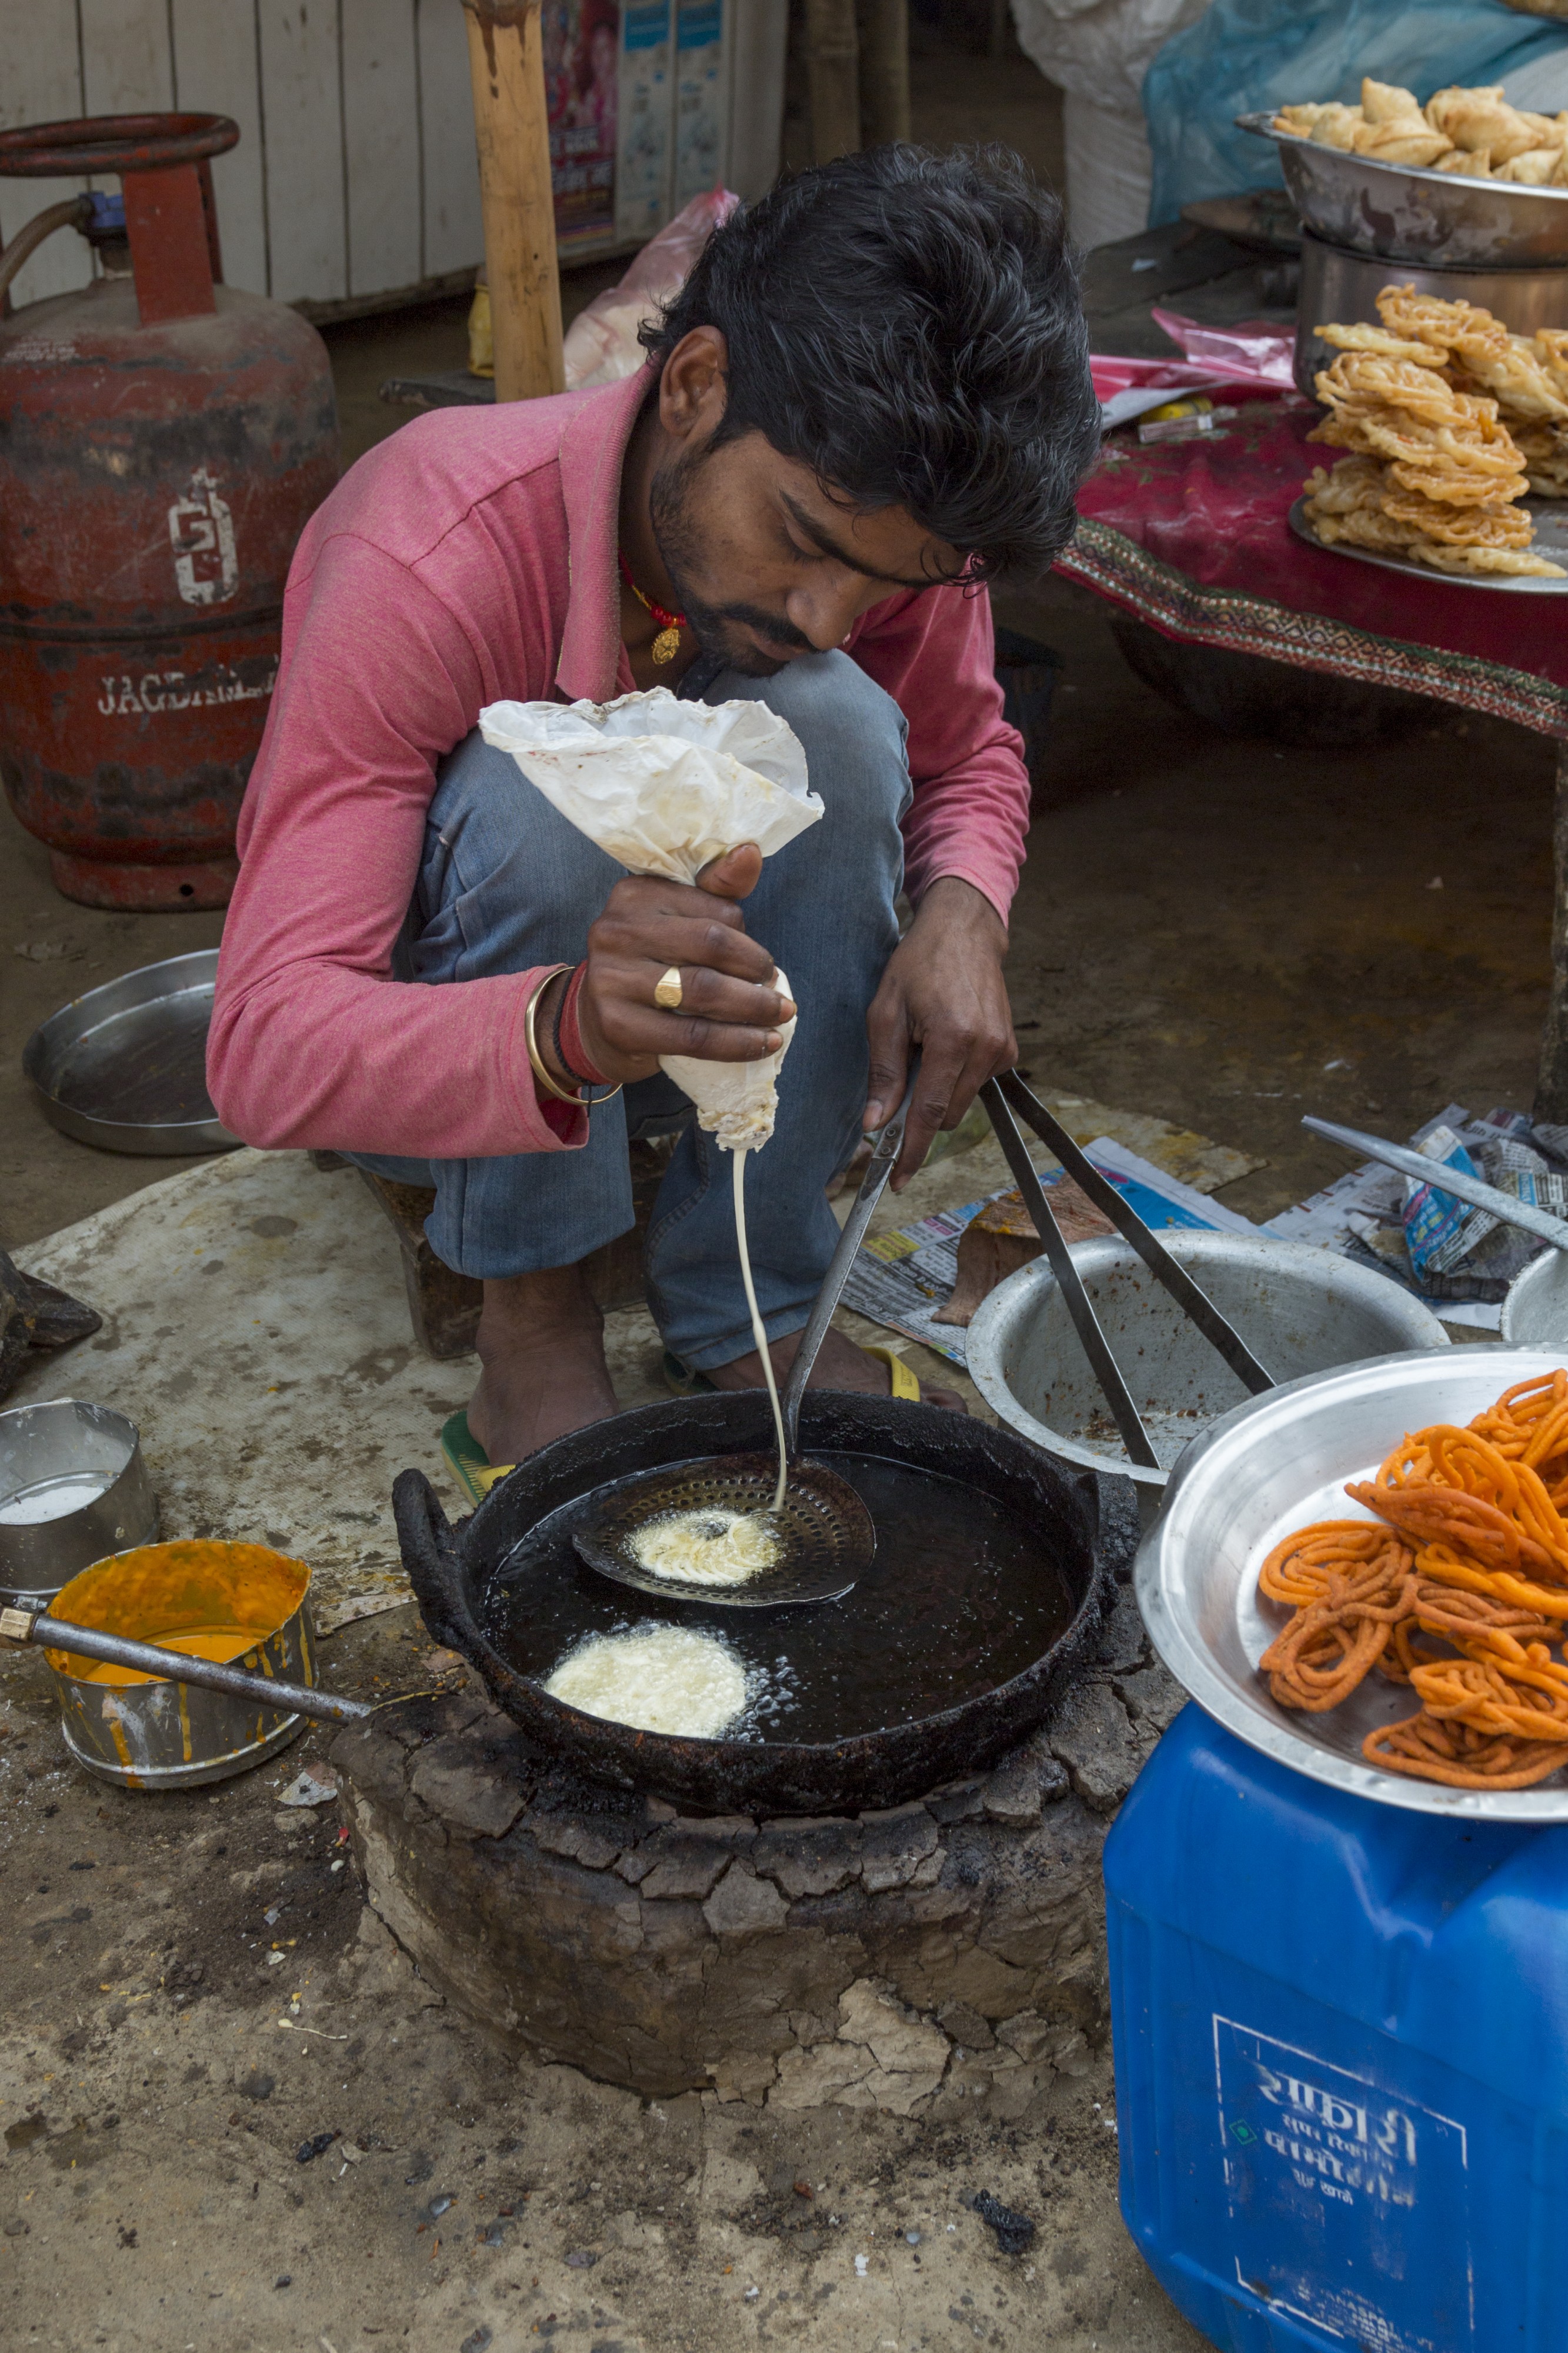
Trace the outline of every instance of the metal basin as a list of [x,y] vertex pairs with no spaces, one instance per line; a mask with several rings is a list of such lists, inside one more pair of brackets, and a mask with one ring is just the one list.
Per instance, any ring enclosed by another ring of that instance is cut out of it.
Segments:
[[1510,1283],[1501,1308],[1500,1335],[1503,1344],[1514,1346],[1543,1346],[1568,1350],[1568,1254],[1550,1246],[1521,1270]]
[[1334,245],[1390,260],[1461,269],[1511,269],[1568,264],[1568,191],[1478,180],[1346,153],[1272,129],[1272,111],[1237,117],[1238,126],[1276,143],[1288,189],[1306,227]]
[[[1066,1463],[1129,1474],[1142,1493],[1158,1496],[1184,1448],[1247,1396],[1241,1384],[1119,1236],[1074,1244],[1073,1258],[1150,1433],[1162,1466],[1157,1472],[1131,1464],[1046,1261],[1038,1259],[1007,1277],[983,1303],[968,1330],[968,1370],[990,1405],[1008,1426]],[[1448,1345],[1442,1324],[1424,1304],[1385,1277],[1318,1248],[1229,1233],[1174,1230],[1160,1238],[1279,1381],[1392,1351]]]
[[158,1510],[133,1422],[111,1409],[66,1398],[24,1406],[0,1413],[0,1602],[36,1609],[47,1606],[68,1579],[106,1555],[150,1541],[157,1534]]
[[1335,1788],[1412,1810],[1542,1824],[1568,1820],[1568,1788],[1474,1791],[1419,1781],[1366,1765],[1360,1746],[1367,1732],[1415,1713],[1415,1694],[1373,1675],[1341,1706],[1316,1715],[1280,1708],[1256,1671],[1257,1662],[1285,1622],[1285,1612],[1259,1602],[1256,1585],[1262,1562],[1285,1535],[1320,1519],[1372,1517],[1344,1494],[1345,1483],[1369,1478],[1405,1433],[1440,1421],[1464,1425],[1510,1387],[1561,1366],[1564,1351],[1469,1345],[1382,1358],[1297,1381],[1242,1406],[1217,1423],[1182,1460],[1161,1516],[1142,1545],[1135,1571],[1138,1601],[1152,1640],[1169,1670],[1208,1714],[1262,1753]]
[[[202,1655],[310,1688],[316,1681],[307,1601],[310,1568],[264,1546],[191,1539],[135,1548],[100,1562],[65,1586],[52,1607],[62,1620],[175,1648],[183,1641]],[[78,1762],[97,1777],[133,1788],[171,1789],[215,1782],[239,1773],[276,1754],[308,1727],[303,1715],[270,1710],[258,1702],[46,1649],[61,1706],[65,1744]]]
[[218,951],[207,948],[142,967],[75,998],[38,1027],[24,1049],[23,1068],[48,1120],[65,1134],[98,1148],[140,1155],[180,1155],[236,1148],[241,1142],[219,1122],[205,1089],[205,1049],[214,997]]

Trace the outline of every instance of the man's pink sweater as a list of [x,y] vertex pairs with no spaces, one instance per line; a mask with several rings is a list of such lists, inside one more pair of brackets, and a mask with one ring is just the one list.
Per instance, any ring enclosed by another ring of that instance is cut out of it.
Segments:
[[[649,383],[645,374],[599,391],[482,408],[444,410],[412,422],[354,465],[301,535],[286,591],[279,678],[239,822],[240,875],[224,934],[208,1054],[209,1088],[221,1117],[251,1144],[455,1158],[557,1149],[585,1141],[585,1115],[537,1099],[524,1046],[523,1013],[538,975],[531,971],[437,987],[390,981],[390,956],[415,888],[436,764],[475,728],[480,708],[497,700],[607,700],[635,685],[620,638],[616,546],[621,462]],[[944,874],[966,878],[1006,916],[1022,858],[1029,795],[1019,735],[1003,721],[987,598],[940,587],[892,595],[857,623],[847,650],[906,713],[913,798],[905,830],[910,898]]]

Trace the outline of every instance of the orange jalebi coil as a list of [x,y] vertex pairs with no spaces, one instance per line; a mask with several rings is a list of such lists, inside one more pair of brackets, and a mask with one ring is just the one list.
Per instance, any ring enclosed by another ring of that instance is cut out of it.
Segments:
[[1474,1418],[1469,1427],[1510,1461],[1521,1461],[1539,1473],[1554,1507],[1561,1512],[1568,1503],[1568,1370],[1561,1369],[1520,1384],[1505,1392],[1490,1409]]
[[1371,1481],[1351,1483],[1346,1493],[1377,1515],[1373,1521],[1327,1521],[1296,1532],[1272,1551],[1258,1577],[1261,1595],[1293,1609],[1293,1617],[1259,1662],[1277,1701],[1293,1708],[1321,1714],[1345,1700],[1373,1669],[1389,1682],[1409,1683],[1423,1704],[1415,1715],[1367,1736],[1362,1750],[1370,1764],[1458,1787],[1518,1788],[1536,1784],[1568,1762],[1568,1666],[1553,1655],[1568,1610],[1568,1369],[1514,1386],[1464,1429],[1441,1423],[1405,1436]]
[[1353,1577],[1333,1576],[1322,1599],[1296,1610],[1289,1624],[1260,1659],[1260,1670],[1269,1674],[1272,1695],[1282,1704],[1308,1712],[1322,1712],[1342,1702],[1381,1661],[1396,1625],[1410,1618],[1415,1581],[1411,1576],[1401,1588],[1393,1588],[1375,1566]]
[[1413,1565],[1413,1554],[1397,1535],[1380,1523],[1358,1519],[1317,1523],[1289,1536],[1268,1556],[1259,1574],[1259,1590],[1270,1599],[1294,1606],[1304,1606],[1324,1599],[1331,1580],[1375,1565],[1394,1587],[1400,1585]]
[[1535,1743],[1488,1736],[1460,1723],[1444,1723],[1423,1712],[1366,1736],[1362,1750],[1367,1762],[1383,1769],[1459,1788],[1515,1790],[1538,1783],[1561,1768],[1564,1760],[1562,1746],[1554,1742]]
[[1436,1635],[1461,1647],[1464,1637],[1505,1632],[1521,1643],[1555,1641],[1561,1630],[1549,1620],[1501,1599],[1447,1587],[1417,1577],[1413,1614],[1394,1624],[1388,1648],[1377,1662],[1378,1672],[1388,1681],[1408,1683],[1415,1669],[1437,1654],[1414,1647],[1417,1633]]
[[1286,1539],[1270,1556],[1260,1573],[1259,1588],[1268,1598],[1294,1606],[1292,1620],[1259,1662],[1279,1703],[1294,1708],[1320,1713],[1340,1704],[1380,1661],[1397,1624],[1411,1615],[1415,1586],[1412,1553],[1394,1533],[1378,1523],[1345,1521],[1318,1524]]
[[1419,1543],[1447,1540],[1472,1556],[1487,1571],[1516,1574],[1522,1568],[1568,1584],[1568,1533],[1538,1473],[1524,1461],[1514,1462],[1474,1430],[1436,1424],[1405,1440],[1384,1463],[1373,1482],[1352,1483],[1345,1492]]

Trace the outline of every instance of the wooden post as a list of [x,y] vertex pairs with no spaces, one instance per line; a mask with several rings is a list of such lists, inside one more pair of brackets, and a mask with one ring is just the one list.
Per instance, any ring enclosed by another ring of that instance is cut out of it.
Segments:
[[861,126],[866,146],[909,140],[910,133],[908,0],[859,0],[859,69]]
[[486,269],[493,324],[496,400],[500,403],[563,391],[563,328],[542,47],[540,0],[463,0],[467,17],[481,195]]
[[822,164],[859,149],[861,143],[858,57],[856,0],[806,0],[805,25],[814,163]]
[[1537,1118],[1554,1124],[1568,1122],[1568,742],[1558,742],[1553,822],[1553,899],[1550,994],[1542,1042],[1534,1113]]

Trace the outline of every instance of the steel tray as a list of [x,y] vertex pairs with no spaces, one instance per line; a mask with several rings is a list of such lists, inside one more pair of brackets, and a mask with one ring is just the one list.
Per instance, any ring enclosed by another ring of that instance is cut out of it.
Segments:
[[77,997],[36,1029],[23,1051],[23,1069],[49,1120],[66,1134],[99,1148],[139,1155],[183,1155],[236,1148],[242,1142],[219,1122],[205,1089],[205,1057],[216,982],[217,949],[204,949],[142,967]]
[[1274,1703],[1256,1662],[1287,1620],[1284,1611],[1258,1601],[1257,1581],[1261,1564],[1284,1535],[1318,1519],[1373,1517],[1343,1493],[1346,1482],[1369,1478],[1405,1433],[1438,1421],[1465,1424],[1510,1386],[1568,1362],[1568,1351],[1480,1345],[1385,1356],[1299,1379],[1235,1409],[1186,1451],[1173,1476],[1163,1512],[1140,1547],[1135,1572],[1138,1600],[1152,1640],[1169,1670],[1208,1714],[1263,1754],[1337,1788],[1412,1810],[1535,1823],[1568,1821],[1568,1786],[1479,1792],[1415,1780],[1367,1766],[1360,1751],[1366,1732],[1415,1713],[1415,1694],[1372,1674],[1346,1704],[1319,1715],[1285,1710]]
[[1272,141],[1279,149],[1287,189],[1305,226],[1332,244],[1392,261],[1466,269],[1538,268],[1568,262],[1568,191],[1462,177],[1342,152],[1272,128],[1275,110],[1237,116],[1237,127]]
[[[1559,579],[1540,576],[1453,574],[1411,559],[1371,550],[1342,541],[1329,544],[1320,538],[1305,515],[1306,494],[1294,501],[1289,513],[1289,527],[1310,546],[1335,556],[1345,556],[1425,580],[1444,582],[1462,588],[1555,596],[1568,595],[1568,576]],[[1568,502],[1531,498],[1520,502],[1534,520],[1535,531],[1531,551],[1568,568]]]

